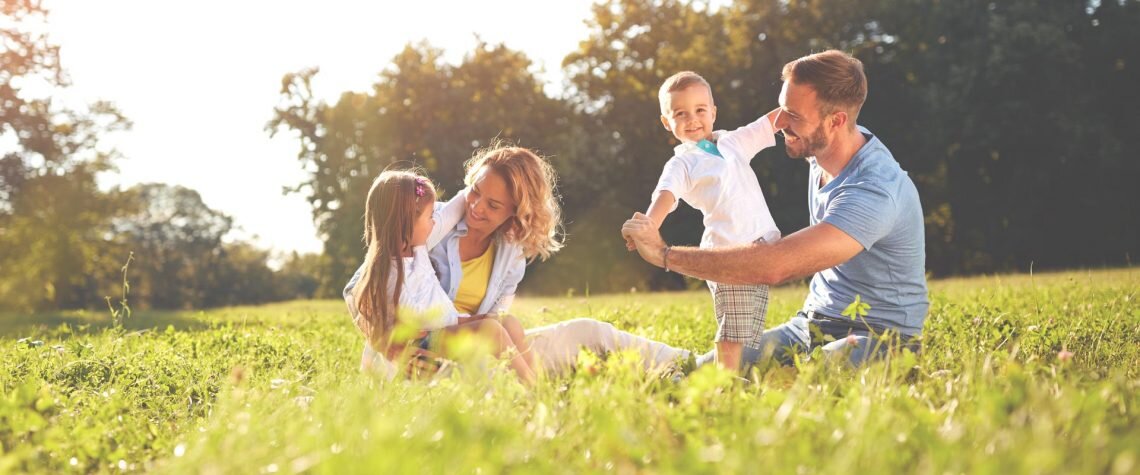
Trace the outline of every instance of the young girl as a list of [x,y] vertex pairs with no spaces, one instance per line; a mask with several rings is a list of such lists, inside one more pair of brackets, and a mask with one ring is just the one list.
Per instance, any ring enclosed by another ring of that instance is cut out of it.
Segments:
[[[440,210],[441,223],[434,222],[436,191],[428,179],[409,171],[384,171],[373,183],[366,202],[364,240],[367,246],[365,262],[349,284],[353,287],[349,307],[358,328],[366,335],[366,344],[380,355],[379,361],[363,361],[364,366],[380,365],[379,369],[393,377],[396,369],[391,362],[409,347],[425,350],[447,349],[437,341],[457,332],[475,332],[486,337],[493,345],[495,356],[510,355],[510,365],[525,383],[534,383],[534,372],[512,339],[512,334],[522,337],[521,327],[510,333],[497,319],[460,315],[438,282],[427,253],[427,246],[438,242],[446,229],[454,226],[462,216],[465,199],[454,199]],[[393,332],[402,325],[413,325],[420,332],[410,341]]]

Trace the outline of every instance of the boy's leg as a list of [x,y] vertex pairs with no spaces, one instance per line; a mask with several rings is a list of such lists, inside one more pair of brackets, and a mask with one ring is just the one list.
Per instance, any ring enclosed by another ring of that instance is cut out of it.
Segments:
[[719,363],[722,367],[735,371],[742,370],[743,351],[745,347],[759,351],[768,301],[768,287],[757,285],[732,285],[708,282],[713,294],[715,313],[718,327],[715,339]]
[[724,341],[717,341],[716,346],[717,363],[723,368],[737,371],[741,368],[743,343]]
[[[762,333],[758,343],[758,348],[744,347],[742,351],[742,368],[747,369],[758,362],[773,358],[782,365],[790,365],[793,360],[792,356],[798,352],[807,352],[811,346],[811,339],[806,316],[801,311],[789,321]],[[715,349],[703,355],[697,359],[697,367],[713,362],[716,357]]]

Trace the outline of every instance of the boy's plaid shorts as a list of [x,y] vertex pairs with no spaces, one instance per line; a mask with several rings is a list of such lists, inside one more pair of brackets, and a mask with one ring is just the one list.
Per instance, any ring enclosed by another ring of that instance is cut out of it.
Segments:
[[708,284],[713,296],[715,316],[718,326],[714,342],[739,342],[750,348],[759,348],[759,342],[764,326],[769,298],[769,285],[739,285],[721,284],[709,281]]

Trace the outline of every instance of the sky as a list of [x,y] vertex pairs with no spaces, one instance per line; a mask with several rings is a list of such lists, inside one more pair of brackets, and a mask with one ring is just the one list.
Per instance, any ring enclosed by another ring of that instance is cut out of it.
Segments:
[[589,34],[584,22],[590,16],[592,0],[529,1],[525,0],[461,1],[422,0],[413,2],[328,0],[317,1],[209,0],[196,1],[112,0],[49,0],[49,39],[61,47],[61,60],[74,85],[66,92],[66,101],[111,100],[134,124],[133,129],[106,139],[126,157],[117,162],[119,173],[101,177],[104,188],[154,182],[181,185],[199,191],[206,205],[230,215],[241,229],[234,237],[280,252],[320,252],[322,247],[311,217],[311,209],[302,194],[282,195],[282,188],[303,182],[306,177],[296,156],[299,144],[285,132],[271,139],[264,128],[278,102],[282,75],[315,65],[321,69],[313,84],[317,96],[332,103],[343,91],[368,91],[379,73],[408,42],[424,40],[445,51],[446,60],[457,64],[479,39],[525,52],[545,73],[538,74],[551,94],[561,90],[560,62]]

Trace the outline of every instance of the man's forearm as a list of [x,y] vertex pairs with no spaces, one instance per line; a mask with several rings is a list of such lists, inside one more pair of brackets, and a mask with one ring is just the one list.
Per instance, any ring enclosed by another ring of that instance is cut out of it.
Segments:
[[722,248],[671,247],[667,257],[667,263],[669,270],[693,277],[725,284],[760,284],[775,285],[791,278],[782,271],[783,266],[778,253],[771,244],[763,243]]
[[667,260],[669,269],[689,276],[726,284],[761,284],[774,285],[796,278],[803,277],[842,264],[864,250],[859,243],[841,230],[827,223],[821,223],[804,229],[771,243],[757,243],[725,248],[703,249],[688,247],[671,248]]

